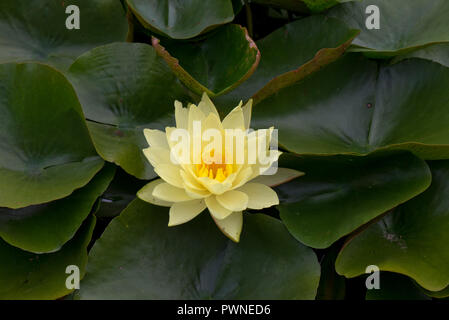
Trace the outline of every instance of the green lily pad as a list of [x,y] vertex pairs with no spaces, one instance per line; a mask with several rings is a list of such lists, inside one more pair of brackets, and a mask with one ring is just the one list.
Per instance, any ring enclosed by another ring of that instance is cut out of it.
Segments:
[[88,122],[88,126],[98,153],[107,161],[116,163],[129,173],[141,179],[150,179],[156,176],[150,164],[141,151],[148,146],[143,133],[143,128],[163,129],[174,122],[174,100],[189,101],[187,91],[151,46],[144,44],[116,43],[96,48],[78,58],[70,68],[68,74],[78,94]]
[[380,284],[380,289],[373,289],[367,290],[366,296],[366,300],[430,300],[430,298],[424,294],[422,290],[415,284],[413,280],[405,276],[398,274],[387,272],[382,272],[379,274]]
[[91,250],[87,276],[81,284],[80,299],[314,299],[320,276],[319,264],[313,251],[293,239],[279,221],[266,215],[256,214],[245,214],[243,233],[239,244],[230,241],[220,233],[209,215],[203,214],[186,224],[171,228],[167,227],[168,219],[168,209],[154,206],[136,199],[121,215],[113,220],[104,233]]
[[428,167],[425,162],[409,153],[388,152],[363,157],[351,156],[313,157],[285,157],[281,161],[281,165],[305,172],[304,176],[276,188],[281,203],[278,208],[280,212],[280,217],[293,236],[306,245],[316,248],[326,248],[339,239],[355,230],[366,223],[387,211],[421,193],[430,185],[431,177]]
[[[63,1],[47,0],[32,1],[26,0],[2,0],[0,7],[0,63],[9,62],[37,61],[44,62],[65,70],[79,55],[97,46],[117,41],[124,41],[127,35],[128,27],[125,13],[119,1],[113,0],[67,0]],[[80,11],[80,29],[66,29],[66,19],[71,15],[66,13],[66,8],[71,5],[77,5]]]
[[74,291],[66,288],[66,279],[71,275],[66,273],[66,267],[73,265],[78,266],[80,271],[80,279],[84,276],[87,263],[87,247],[90,241],[95,224],[95,216],[90,216],[85,222],[74,238],[64,245],[60,251],[54,253],[44,254],[35,254],[23,251],[8,244],[0,239],[0,258],[2,262],[0,265],[0,299],[5,300],[52,300],[60,298]]
[[279,130],[279,141],[285,148],[298,154],[320,155],[349,154],[364,155],[380,149],[408,149],[424,159],[444,159],[449,157],[449,93],[449,68],[433,62],[420,59],[409,59],[397,64],[379,67],[376,62],[366,59],[362,54],[349,54],[299,83],[284,89],[255,106],[252,119],[253,127],[262,128],[273,126]]
[[[445,0],[430,0],[426,1],[418,0],[372,0],[367,3],[366,1],[346,3],[331,9],[328,15],[339,19],[345,22],[352,27],[361,30],[361,32],[357,39],[353,42],[354,46],[351,51],[365,52],[368,55],[374,57],[389,57],[408,52],[430,44],[445,42],[449,42],[449,25],[446,20],[449,15],[449,2]],[[369,5],[374,5],[379,8],[380,16],[380,22],[379,29],[368,29],[366,26],[366,21],[371,14],[364,13]]]
[[449,191],[449,161],[437,161],[429,163],[432,173],[432,183],[428,190],[417,197],[396,208],[377,223],[370,225],[366,230],[355,236],[349,241],[340,253],[335,265],[337,272],[347,277],[354,277],[363,274],[367,265],[376,265],[383,271],[388,271],[403,274],[415,280],[419,285],[428,290],[437,291],[445,289],[449,284],[449,253],[447,249],[447,244],[449,240],[449,199],[447,195]]
[[[223,27],[202,42],[191,43],[175,41],[164,41],[160,44],[158,39],[152,37],[152,43],[157,52],[167,63],[173,71],[184,84],[194,92],[200,96],[205,92],[211,97],[221,95],[233,89],[250,77],[256,69],[260,59],[260,53],[254,42],[249,36],[247,30],[241,26],[232,24]],[[228,43],[233,45],[222,45]]]
[[441,299],[449,298],[449,286],[445,288],[444,289],[439,291],[435,291],[423,290],[425,294],[429,296],[434,298]]
[[89,214],[95,202],[98,198],[106,189],[113,177],[115,169],[111,164],[97,174],[87,186],[76,191],[71,195],[63,199],[48,203],[37,205],[15,210],[3,208],[0,208],[0,237],[9,244],[23,250],[35,253],[48,253],[58,251],[65,243],[71,239]]
[[86,185],[105,163],[97,154],[91,140],[78,99],[72,87],[62,74],[48,66],[30,63],[20,64],[0,64],[0,207],[6,207],[15,209],[43,203],[66,197],[76,189]]
[[230,22],[234,19],[233,1],[229,0],[216,0],[212,1],[196,0],[185,0],[181,1],[175,0],[159,0],[155,1],[139,0],[127,0],[127,3],[137,18],[146,28],[157,33],[176,39],[185,39],[192,38],[215,27],[216,26]]
[[256,43],[261,53],[261,60],[254,74],[233,91],[217,99],[218,105],[225,105],[229,108],[235,105],[241,100],[246,100],[253,96],[255,104],[281,89],[299,81],[339,58],[350,44],[359,31],[348,28],[344,23],[335,19],[322,16],[312,16],[287,24]]
[[394,64],[405,59],[414,58],[418,58],[430,60],[436,62],[445,66],[449,68],[449,43],[442,43],[444,44],[439,44],[428,46],[426,47],[401,56],[399,56],[394,59]]
[[340,3],[352,1],[361,1],[359,0],[252,0],[252,2],[261,4],[289,10],[299,12],[311,12],[316,13],[321,12],[330,8]]

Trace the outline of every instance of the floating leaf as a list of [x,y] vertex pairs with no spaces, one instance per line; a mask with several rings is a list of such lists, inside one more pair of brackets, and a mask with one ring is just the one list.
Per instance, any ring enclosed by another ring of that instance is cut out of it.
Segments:
[[188,101],[187,92],[164,62],[155,52],[151,46],[144,44],[117,43],[94,49],[78,58],[69,70],[69,76],[76,89],[88,121],[88,125],[97,151],[107,161],[116,163],[129,173],[141,179],[150,179],[156,176],[151,166],[143,154],[142,149],[149,147],[143,134],[143,128],[164,129],[173,122],[174,100]]
[[98,157],[92,144],[80,105],[73,88],[63,75],[52,68],[44,65],[31,63],[21,64],[0,64],[0,207],[21,208],[66,197],[76,189],[86,185],[105,163]]
[[367,290],[366,296],[366,300],[431,300],[423,292],[414,282],[414,281],[407,277],[402,275],[388,272],[382,272],[379,274],[380,284],[380,288]]
[[249,36],[245,28],[238,25],[228,25],[221,28],[212,35],[201,42],[192,43],[173,41],[165,41],[161,44],[158,39],[152,37],[152,43],[154,48],[186,86],[199,95],[202,95],[204,91],[211,97],[221,95],[233,89],[253,74],[260,60],[260,54],[254,42]]
[[95,223],[95,218],[91,215],[85,222],[74,238],[64,245],[61,250],[55,253],[43,254],[39,255],[23,251],[8,244],[0,239],[0,258],[2,262],[0,265],[0,299],[7,300],[13,300],[17,299],[24,300],[51,300],[63,297],[74,290],[66,288],[66,279],[71,275],[66,273],[67,267],[72,265],[78,267],[80,271],[80,279],[84,276],[87,263],[87,247],[91,238]]
[[[389,57],[408,52],[430,44],[445,42],[449,42],[449,23],[446,22],[449,15],[449,2],[445,0],[429,0],[425,1],[419,0],[370,0],[372,1],[352,2],[343,4],[332,9],[328,14],[343,21],[352,27],[361,30],[360,34],[354,42],[355,47],[350,50],[363,52],[372,57]],[[367,20],[372,13],[366,13],[367,9],[370,5],[375,5],[379,10],[379,14],[380,22],[379,29],[368,29],[366,25]]]
[[246,213],[243,233],[239,244],[230,241],[219,232],[208,215],[203,214],[187,224],[171,228],[167,228],[168,216],[168,209],[151,205],[136,199],[122,214],[113,221],[92,249],[89,259],[88,276],[81,284],[80,299],[314,299],[320,275],[319,265],[313,251],[293,239],[278,220],[261,214],[251,215]]
[[432,183],[429,189],[417,197],[396,208],[377,223],[370,226],[364,231],[354,237],[346,245],[340,253],[336,263],[337,272],[347,277],[354,277],[364,273],[366,266],[374,264],[378,266],[380,270],[394,272],[406,275],[410,277],[427,290],[438,291],[445,289],[449,284],[449,253],[447,249],[447,244],[449,240],[449,199],[447,195],[449,191],[449,161],[436,161],[430,163],[432,174]]
[[397,64],[380,67],[375,63],[358,54],[348,54],[343,58],[321,70],[299,83],[284,89],[254,107],[252,122],[254,127],[261,128],[274,125],[279,131],[279,143],[289,150],[302,155],[365,154],[382,149],[408,149],[424,159],[443,159],[449,157],[449,114],[447,110],[449,106],[449,69],[439,64],[419,59],[410,59]]
[[[126,39],[128,29],[125,13],[119,1],[115,0],[71,0],[67,1],[43,0],[36,1],[22,0],[2,0],[0,7],[0,62],[39,61],[48,63],[64,70],[81,54],[97,46],[116,41],[122,41]],[[71,5],[78,6],[80,13],[80,29],[68,29],[65,24],[70,15],[66,13],[66,9]]]
[[409,153],[396,153],[375,154],[363,157],[350,156],[316,157],[288,157],[282,165],[292,167],[307,173],[302,177],[276,188],[281,202],[279,209],[281,218],[292,235],[304,244],[316,248],[325,248],[344,236],[385,212],[421,193],[430,185],[431,177],[429,170],[425,162]]
[[231,0],[216,0],[212,1],[196,0],[159,0],[155,1],[139,0],[127,0],[128,5],[139,20],[145,27],[157,33],[176,39],[186,39],[194,37],[219,25],[227,23],[232,21],[234,17],[233,4]]
[[66,198],[52,202],[28,207],[16,210],[0,208],[0,237],[8,243],[20,249],[36,253],[46,253],[58,251],[65,243],[71,239],[89,214],[95,202],[98,198],[106,189],[113,177],[115,169],[112,165],[106,167],[95,176],[87,186],[76,191]]

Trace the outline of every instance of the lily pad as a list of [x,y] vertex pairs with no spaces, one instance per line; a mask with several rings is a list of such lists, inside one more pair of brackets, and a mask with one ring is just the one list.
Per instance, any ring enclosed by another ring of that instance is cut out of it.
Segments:
[[95,216],[90,216],[85,222],[74,238],[64,245],[60,251],[54,253],[44,254],[35,254],[23,251],[8,244],[0,239],[0,257],[2,262],[0,265],[0,299],[5,300],[52,300],[60,298],[74,291],[66,288],[66,279],[71,275],[66,273],[67,267],[73,265],[78,267],[80,271],[80,279],[84,276],[87,263],[87,247],[90,241],[95,224]]
[[203,41],[193,43],[165,40],[161,44],[157,38],[152,37],[152,43],[157,52],[167,63],[173,71],[187,87],[200,96],[205,92],[211,97],[221,95],[233,89],[252,75],[258,65],[260,58],[260,53],[254,42],[249,36],[247,30],[241,26],[232,24],[223,27]]
[[428,190],[417,197],[396,208],[377,223],[371,225],[364,231],[352,238],[341,251],[336,262],[336,269],[338,273],[348,277],[354,277],[363,273],[367,265],[376,265],[383,271],[388,271],[403,274],[415,280],[419,285],[428,290],[437,291],[445,289],[449,284],[449,253],[447,249],[447,244],[449,240],[449,199],[447,195],[449,191],[449,161],[437,161],[429,163],[432,173],[432,183]]
[[108,165],[94,177],[88,185],[76,191],[71,195],[63,199],[48,203],[37,205],[15,210],[3,208],[0,208],[0,237],[9,244],[26,251],[37,253],[48,253],[58,251],[65,243],[71,239],[89,214],[95,202],[98,198],[106,189],[113,177],[115,169],[112,165]]
[[6,207],[15,209],[43,203],[66,197],[76,189],[86,185],[105,163],[97,154],[91,140],[78,99],[71,85],[62,74],[50,67],[44,65],[31,63],[19,64],[0,64],[0,207]]
[[[64,70],[81,54],[97,46],[117,41],[124,41],[127,35],[128,27],[125,13],[119,1],[113,0],[67,0],[63,1],[47,0],[32,1],[26,0],[2,0],[0,14],[0,63],[9,62],[38,61],[50,64]],[[66,20],[71,15],[66,13],[66,9],[71,5],[78,6],[80,13],[80,29],[67,29]]]
[[231,22],[234,18],[233,1],[229,0],[216,0],[212,1],[196,0],[185,0],[181,1],[177,0],[127,0],[127,3],[140,22],[147,28],[157,33],[176,39],[185,39],[192,38],[219,25]]
[[288,24],[275,31],[263,39],[256,42],[261,54],[261,60],[257,69],[251,77],[230,93],[218,98],[217,102],[221,105],[225,105],[229,108],[235,105],[241,100],[246,100],[253,96],[256,103],[281,89],[299,81],[339,58],[359,32],[349,28],[343,23],[335,19],[322,16],[312,16]]
[[244,218],[244,230],[239,244],[235,244],[218,232],[210,216],[203,214],[186,224],[171,228],[167,227],[168,219],[168,209],[154,206],[136,199],[121,215],[113,220],[91,251],[89,259],[88,274],[81,284],[80,299],[314,299],[320,276],[319,264],[313,251],[293,239],[288,233],[280,221],[265,215],[257,214],[247,214]]
[[281,161],[281,165],[300,170],[306,173],[303,177],[282,185],[276,188],[281,203],[278,207],[281,219],[293,236],[306,245],[316,248],[325,248],[344,236],[385,212],[423,192],[430,185],[431,177],[428,167],[425,162],[409,153],[389,152],[362,157],[354,156],[313,157],[284,157]]
[[[418,0],[372,0],[367,3],[366,1],[345,3],[330,10],[327,15],[340,19],[352,27],[361,30],[360,34],[354,42],[354,46],[351,51],[363,52],[372,57],[389,57],[408,52],[430,44],[445,42],[449,42],[449,25],[446,20],[449,15],[449,2],[445,0],[430,0],[426,1]],[[380,22],[379,29],[368,29],[366,25],[366,21],[370,15],[365,12],[369,5],[374,5],[379,8],[380,18]]]
[[422,290],[415,284],[413,280],[405,276],[398,274],[387,272],[382,272],[379,274],[380,284],[380,288],[367,290],[366,296],[366,300],[430,300],[430,298],[424,294]]
[[151,46],[144,44],[116,43],[96,48],[78,58],[69,70],[69,76],[77,92],[87,119],[89,129],[98,152],[105,160],[116,163],[129,173],[141,179],[150,179],[156,176],[153,169],[144,156],[142,150],[148,146],[143,133],[143,128],[162,129],[174,122],[174,100],[189,101],[187,91]]
[[311,12],[316,13],[321,12],[330,8],[340,3],[352,1],[361,1],[359,0],[252,0],[252,2],[284,9],[300,12]]
[[346,56],[305,79],[301,82],[289,87],[266,99],[253,108],[252,127],[262,128],[274,125],[279,131],[279,141],[286,149],[302,155],[320,155],[349,154],[364,155],[380,149],[408,149],[424,159],[444,159],[449,157],[449,93],[449,69],[437,63],[420,59],[409,59],[393,65],[381,66],[359,54],[346,54]]
[[438,44],[425,47],[404,55],[396,57],[393,62],[396,63],[402,60],[412,58],[418,58],[430,60],[438,63],[447,67],[449,67],[449,43],[442,44]]

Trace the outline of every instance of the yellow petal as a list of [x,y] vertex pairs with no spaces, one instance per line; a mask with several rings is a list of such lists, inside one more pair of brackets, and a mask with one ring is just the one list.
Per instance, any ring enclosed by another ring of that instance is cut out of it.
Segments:
[[[226,180],[224,182],[220,182],[214,179],[210,179],[209,177],[201,177],[197,179],[204,187],[212,193],[217,195],[222,194],[227,191],[231,189],[232,185],[232,183]],[[236,174],[232,174],[227,178],[234,178]]]
[[238,129],[245,130],[245,124],[243,112],[241,107],[239,106],[235,108],[224,118],[224,119],[222,123],[224,129]]
[[247,208],[248,200],[248,196],[244,193],[239,191],[233,190],[231,190],[219,195],[216,196],[216,200],[224,207],[229,210],[234,211],[241,211],[246,209]]
[[183,188],[183,180],[180,174],[181,169],[180,166],[175,165],[171,164],[162,164],[155,167],[154,170],[164,181],[170,184],[179,188]]
[[156,147],[169,148],[166,135],[163,131],[150,129],[144,129],[144,135],[150,147]]
[[206,117],[210,114],[215,114],[219,119],[219,115],[213,103],[205,92],[204,92],[202,96],[201,102],[198,104],[198,108],[203,112]]
[[189,110],[189,118],[188,129],[191,134],[193,131],[193,122],[196,121],[200,121],[202,122],[206,117],[202,111],[196,106],[194,105],[190,105]]
[[178,128],[187,129],[188,127],[188,115],[189,113],[187,108],[183,108],[182,103],[178,101],[175,101],[175,113],[176,127]]
[[253,101],[251,98],[242,108],[244,119],[244,123],[245,129],[249,129],[250,127],[251,118],[252,114],[252,107]]
[[242,212],[234,212],[226,218],[222,220],[216,219],[213,215],[212,217],[214,220],[219,229],[230,239],[235,242],[239,242],[242,229],[243,221],[243,219]]
[[154,189],[152,193],[153,197],[154,197],[160,200],[177,203],[176,202],[190,201],[193,200],[192,198],[187,195],[184,189],[178,188],[171,185],[167,183],[161,183],[154,187]]
[[253,174],[253,168],[248,166],[242,169],[238,172],[238,174],[233,182],[233,189],[234,189],[238,188],[244,184],[248,181],[249,181]]
[[273,175],[260,175],[250,181],[253,183],[260,183],[266,185],[270,187],[274,187],[290,181],[296,178],[304,175],[304,173],[293,169],[285,168],[277,168],[277,172]]
[[210,212],[213,217],[220,220],[224,219],[234,212],[232,211],[227,209],[220,205],[216,199],[215,196],[211,196],[205,199],[205,201],[206,205]]
[[166,183],[161,179],[157,179],[149,183],[139,190],[137,194],[138,198],[139,198],[144,201],[160,206],[170,207],[170,206],[174,203],[161,200],[154,197],[153,194],[154,188],[158,185],[162,183]]
[[158,165],[167,164],[172,164],[170,157],[170,150],[166,148],[156,147],[151,147],[144,149],[143,152],[146,157],[149,161],[153,167],[157,167]]
[[175,203],[170,209],[169,214],[169,221],[168,226],[175,226],[187,222],[191,220],[201,213],[206,207],[204,200],[194,200],[192,201]]
[[248,197],[248,202],[247,207],[251,209],[261,209],[270,207],[274,205],[279,205],[279,199],[277,194],[274,190],[267,186],[263,184],[253,183],[247,183],[237,190],[245,193]]

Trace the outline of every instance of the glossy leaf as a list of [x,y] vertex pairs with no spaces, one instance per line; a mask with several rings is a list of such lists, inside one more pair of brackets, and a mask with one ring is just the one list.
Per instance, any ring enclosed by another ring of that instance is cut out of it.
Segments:
[[[449,2],[445,0],[429,0],[425,1],[419,0],[373,0],[368,3],[366,1],[356,2],[350,2],[333,8],[328,14],[345,22],[352,27],[361,30],[360,34],[354,42],[355,47],[350,50],[363,52],[373,57],[389,57],[408,52],[426,45],[444,42],[449,42],[449,25],[446,20],[449,15]],[[366,22],[372,14],[372,10],[366,13],[368,5],[375,5],[379,10],[380,24],[378,29],[367,29]]]
[[438,63],[447,67],[449,67],[449,43],[442,44],[438,44],[429,46],[423,48],[401,56],[398,56],[393,62],[398,62],[405,59],[414,58],[418,58],[430,60]]
[[232,21],[234,17],[233,4],[231,0],[216,0],[212,1],[196,0],[185,0],[181,1],[177,0],[127,0],[128,4],[141,23],[150,30],[175,39],[185,39],[192,38],[219,25],[227,23]]
[[115,169],[112,165],[106,167],[96,175],[88,185],[76,191],[66,198],[52,202],[28,207],[16,210],[0,208],[0,237],[9,244],[26,251],[37,253],[48,253],[58,251],[65,243],[71,239],[89,214],[95,202],[98,198],[106,189],[113,177]]
[[336,241],[378,216],[424,191],[430,185],[431,177],[429,170],[425,162],[409,153],[382,153],[364,157],[350,156],[316,157],[288,157],[282,165],[294,168],[305,172],[304,176],[289,183],[277,187],[277,191],[281,204],[279,208],[281,218],[292,235],[304,244],[316,248],[326,248]]
[[375,289],[367,290],[366,296],[366,300],[430,300],[414,282],[414,281],[407,277],[402,275],[388,272],[382,272],[379,274],[380,284],[380,289]]
[[342,154],[365,154],[382,149],[402,149],[409,150],[426,159],[443,159],[449,157],[449,113],[445,111],[449,108],[449,68],[433,62],[419,59],[410,59],[394,65],[382,67],[358,54],[350,54],[299,83],[284,89],[254,107],[252,122],[254,127],[261,128],[274,125],[279,131],[279,143],[289,150],[301,154],[323,155]]
[[300,12],[312,12],[314,13],[321,12],[334,6],[340,3],[351,1],[361,1],[359,0],[252,0],[252,2],[275,7],[279,8],[283,8],[288,10]]
[[[125,13],[119,1],[113,0],[74,0],[66,1],[44,0],[35,1],[23,0],[2,0],[0,7],[0,62],[38,61],[50,64],[64,70],[81,54],[97,46],[116,41],[125,41],[128,29]],[[67,29],[66,24],[67,19],[71,22],[70,13],[65,12],[72,5],[78,6],[80,13],[80,29]]]
[[186,224],[171,228],[167,227],[168,217],[168,209],[148,204],[136,199],[122,214],[113,221],[92,249],[89,259],[88,276],[81,284],[80,299],[286,299],[314,299],[320,275],[318,263],[314,252],[293,239],[278,220],[261,214],[254,215],[246,214],[244,218],[244,230],[239,244],[234,243],[222,235],[217,229],[209,215],[203,214]]
[[367,265],[376,264],[381,270],[399,273],[409,276],[427,290],[438,291],[445,289],[449,284],[449,254],[447,247],[449,236],[447,230],[449,226],[449,199],[447,195],[449,191],[449,161],[437,161],[430,164],[432,175],[432,183],[429,189],[417,197],[396,208],[377,223],[370,226],[364,231],[352,238],[340,253],[336,263],[337,272],[347,277],[353,277],[363,273]]
[[55,253],[43,254],[39,255],[23,251],[8,244],[0,239],[0,258],[2,262],[0,265],[0,299],[5,300],[52,300],[63,297],[73,291],[66,288],[66,279],[71,275],[66,273],[67,267],[73,265],[79,267],[81,279],[84,276],[87,263],[87,247],[91,238],[95,223],[95,218],[91,215],[85,222],[74,238],[64,245],[61,250]]
[[285,87],[299,81],[339,58],[359,31],[349,29],[344,23],[337,20],[320,16],[312,16],[287,24],[256,43],[261,53],[261,60],[255,72],[248,80],[231,92],[217,100],[220,105],[225,105],[229,108],[235,105],[241,100],[246,100],[253,96],[257,102]]
[[32,63],[20,64],[0,64],[0,207],[21,208],[66,197],[76,189],[86,185],[105,163],[98,157],[92,144],[79,102],[72,87],[62,74],[47,66]]
[[201,96],[205,92],[211,97],[223,94],[231,90],[250,77],[256,69],[260,59],[260,53],[252,39],[250,38],[246,29],[238,25],[229,25],[221,28],[216,32],[205,40],[201,42],[189,43],[185,42],[165,41],[161,44],[158,39],[153,37],[152,42],[154,48],[186,86],[196,93]]
[[117,43],[94,49],[77,59],[69,70],[69,76],[76,89],[88,121],[88,125],[97,151],[107,161],[116,163],[129,173],[141,179],[149,179],[156,176],[151,166],[141,151],[148,146],[143,133],[143,128],[162,129],[173,123],[174,100],[188,101],[187,92],[164,62],[155,52],[151,46],[143,44]]

